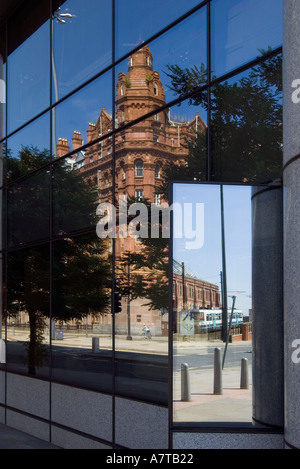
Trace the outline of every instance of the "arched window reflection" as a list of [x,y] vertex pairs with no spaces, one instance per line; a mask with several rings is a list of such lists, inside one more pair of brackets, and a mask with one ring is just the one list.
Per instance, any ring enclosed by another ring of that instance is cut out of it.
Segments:
[[135,176],[138,177],[143,177],[143,161],[141,160],[137,160],[135,164]]

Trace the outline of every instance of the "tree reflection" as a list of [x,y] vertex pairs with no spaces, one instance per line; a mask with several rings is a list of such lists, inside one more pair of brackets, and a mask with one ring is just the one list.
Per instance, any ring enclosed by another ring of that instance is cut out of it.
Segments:
[[[189,105],[202,106],[206,111],[210,110],[210,118],[206,133],[201,137],[197,137],[194,142],[187,142],[194,150],[188,154],[187,164],[182,163],[180,168],[165,166],[165,179],[176,177],[181,169],[183,179],[187,179],[189,174],[190,179],[203,180],[207,177],[204,165],[205,142],[211,138],[212,154],[205,157],[212,157],[212,168],[208,178],[215,180],[230,182],[266,182],[281,177],[282,159],[282,55],[268,57],[242,75],[212,86],[210,102],[206,93],[200,93],[196,94],[196,90],[203,85],[205,74],[203,70],[195,67],[190,70],[185,70],[173,65],[167,66],[168,75],[171,79],[171,90],[178,96],[184,96],[186,92],[192,92],[189,101]],[[261,55],[265,56],[270,51],[260,50]],[[164,186],[163,194],[167,192]]]
[[[162,166],[159,191],[167,202],[169,198],[169,181],[201,181],[212,180],[230,182],[245,182],[249,183],[266,182],[281,177],[282,169],[282,59],[281,54],[267,58],[242,76],[214,85],[209,103],[207,92],[196,93],[205,83],[206,71],[204,66],[184,70],[177,65],[167,65],[167,74],[171,79],[171,89],[177,97],[189,96],[189,105],[200,106],[206,111],[210,111],[210,120],[205,130],[201,129],[184,142],[188,153],[183,161],[166,161]],[[151,305],[167,308],[168,272],[168,241],[161,238],[157,239],[149,238],[140,240],[144,247],[140,262],[149,268],[149,276],[155,280],[156,273],[160,272],[159,278],[149,284],[144,295],[151,299]],[[261,54],[266,55],[268,51],[261,50]],[[211,154],[208,153],[209,142],[211,146]]]
[[28,316],[30,331],[29,341],[26,345],[26,361],[29,373],[34,374],[36,367],[42,366],[46,357],[46,349],[43,343],[43,336],[45,324],[45,318],[50,316],[49,304],[50,292],[49,261],[49,244],[26,250],[19,250],[13,253],[8,256],[7,271],[7,309],[9,317],[18,318],[20,312],[26,312]]
[[[120,286],[124,295],[128,295],[126,279],[130,274],[129,295],[131,299],[142,298],[146,302],[142,304],[152,310],[158,310],[164,313],[168,308],[168,246],[168,237],[162,237],[162,214],[154,221],[151,217],[151,204],[147,198],[137,199],[131,196],[128,203],[142,203],[147,209],[148,218],[142,221],[146,227],[147,237],[139,237],[140,248],[134,252],[124,252],[120,265],[124,269],[130,265],[129,275],[125,273],[120,281]],[[155,237],[150,236],[155,229],[157,236]],[[130,216],[128,222],[131,222]]]
[[[22,180],[9,186],[7,215],[8,221],[8,241],[12,245],[29,240],[37,241],[31,237],[31,231],[39,231],[40,224],[44,227],[42,231],[43,237],[41,242],[32,248],[14,250],[8,255],[7,274],[7,310],[9,315],[15,317],[22,311],[28,314],[30,333],[26,357],[29,373],[34,373],[45,361],[46,349],[43,343],[44,328],[48,319],[67,321],[75,318],[81,319],[89,314],[104,314],[108,309],[110,302],[111,273],[110,262],[104,242],[93,233],[81,234],[83,227],[88,228],[93,226],[97,193],[92,186],[85,183],[79,173],[69,170],[62,164],[58,164],[55,171],[55,179],[49,178],[50,168],[34,172],[34,179],[26,178],[25,185]],[[18,158],[9,158],[9,169],[8,176],[14,179],[42,167],[48,163],[49,152],[27,147],[21,150]],[[52,201],[54,228],[57,233],[57,240],[49,244],[50,232],[50,194],[54,195]],[[48,189],[52,181],[53,193]]]

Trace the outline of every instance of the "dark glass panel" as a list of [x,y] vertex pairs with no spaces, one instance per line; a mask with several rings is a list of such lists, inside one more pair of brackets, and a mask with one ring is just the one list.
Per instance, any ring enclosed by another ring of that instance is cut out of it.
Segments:
[[10,185],[7,189],[7,239],[8,247],[39,241],[49,237],[50,211],[49,170],[41,170],[24,179]]
[[[97,170],[95,176],[91,176],[86,161],[85,153],[80,152],[72,158],[67,158],[60,161],[53,166],[53,235],[59,235],[94,228],[96,231],[96,211],[98,203]],[[80,168],[81,162],[83,166]]]
[[3,239],[3,235],[5,231],[3,220],[5,219],[4,215],[4,191],[2,188],[0,191],[0,220],[1,224],[0,229],[0,281],[1,288],[0,311],[0,366],[4,366],[5,362],[5,353],[6,355],[5,343],[6,323],[5,319],[3,295],[5,274],[5,255],[3,251],[5,247]]
[[212,88],[211,110],[212,166],[212,176],[214,180],[233,182],[267,182],[280,177],[282,173],[282,90],[281,67],[281,54],[263,62],[252,69],[225,82],[219,84]]
[[212,35],[212,76],[219,76],[232,70],[256,58],[261,55],[261,50],[275,49],[282,45],[282,0],[213,0],[211,3],[211,13],[212,23],[211,27]]
[[111,296],[112,279],[111,274],[111,262],[110,258],[111,244],[109,240],[99,238],[95,233],[73,237],[68,237],[53,243],[53,248],[52,343],[52,376],[54,380],[96,390],[111,392],[112,388],[112,337]]
[[98,73],[111,63],[112,57],[112,4],[110,0],[87,0],[83,2],[80,0],[68,0],[61,5],[59,9],[54,12],[53,17],[53,59],[52,63],[53,83],[53,99],[56,101],[75,89],[80,85],[93,76]]
[[50,251],[49,244],[44,244],[29,249],[16,251],[7,255],[7,352],[7,369],[44,378],[49,378],[49,362],[50,352],[49,348],[50,300]]

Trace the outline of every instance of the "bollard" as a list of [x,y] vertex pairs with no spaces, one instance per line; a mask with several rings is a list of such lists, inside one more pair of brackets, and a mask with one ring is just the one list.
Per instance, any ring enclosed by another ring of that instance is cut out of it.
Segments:
[[241,363],[241,371],[240,388],[243,389],[247,389],[249,388],[248,371],[248,359],[246,358],[242,358]]
[[181,401],[190,401],[191,399],[190,384],[189,367],[187,363],[183,363],[182,365],[181,363]]
[[219,348],[215,348],[214,351],[214,394],[219,395],[223,394],[222,385],[222,375],[221,354],[221,349]]
[[92,337],[92,352],[94,353],[98,353],[99,351],[99,338],[97,337]]

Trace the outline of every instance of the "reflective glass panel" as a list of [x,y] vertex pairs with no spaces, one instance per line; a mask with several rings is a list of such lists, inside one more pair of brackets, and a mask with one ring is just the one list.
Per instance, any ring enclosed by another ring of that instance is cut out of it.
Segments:
[[51,161],[50,144],[50,114],[47,113],[42,116],[7,139],[7,149],[5,163],[6,180],[10,182],[31,172],[47,164]]
[[251,376],[252,356],[252,288],[251,281],[252,259],[252,227],[251,186],[224,186],[209,184],[182,184],[173,185],[174,227],[172,240],[173,244],[173,331],[173,422],[252,422],[252,380]]
[[92,228],[96,231],[96,212],[98,201],[97,172],[93,176],[88,169],[89,164],[85,164],[86,156],[82,151],[72,157],[61,160],[53,166],[53,196],[53,235],[63,235],[67,233],[76,232]]
[[190,0],[184,3],[179,0],[154,0],[149,4],[137,0],[133,0],[127,3],[121,0],[116,0],[116,58],[119,58],[127,53],[132,49],[145,41],[164,27],[177,19],[182,15],[194,7],[199,3],[198,0]]
[[[121,126],[159,108],[168,102],[184,96],[206,82],[206,9],[202,9],[188,18],[150,44],[144,46],[118,65],[116,74],[118,78],[117,85],[116,105],[117,109],[117,124]],[[192,116],[186,115],[184,119],[188,120]]]
[[281,66],[281,54],[263,62],[244,73],[236,76],[225,82],[220,83],[212,88],[211,103],[211,131],[212,153],[212,178],[217,181],[250,182],[266,182],[281,177],[282,171],[282,89]]
[[282,42],[282,0],[213,0],[211,3],[212,59],[212,76],[219,76],[236,68],[260,56],[262,50],[274,49],[281,46]]
[[[49,238],[50,214],[50,191],[49,187],[50,183],[49,170],[41,170],[24,179],[10,185],[7,189],[7,243],[9,247],[45,239]],[[23,158],[31,158],[31,153],[26,152]],[[41,154],[40,158],[44,158],[44,154]]]
[[109,0],[87,0],[83,2],[80,0],[68,0],[61,5],[53,14],[53,49],[52,64],[53,86],[53,100],[56,101],[75,89],[94,75],[98,73],[111,63],[112,55],[112,2]]
[[96,390],[111,392],[112,388],[112,327],[111,306],[111,288],[112,282],[110,253],[111,255],[111,242],[107,240],[101,240],[95,232],[75,237],[66,237],[53,243],[53,254],[52,321],[51,325],[52,343],[52,376],[54,380]]
[[6,358],[8,370],[44,378],[49,378],[49,367],[50,351],[49,347],[50,303],[50,252],[49,243],[28,249],[16,251],[7,255],[7,339]]
[[13,131],[41,112],[50,105],[50,30],[50,22],[47,21],[9,55],[7,65],[8,76],[7,83],[7,98],[8,102],[7,115],[7,129],[8,133]]
[[[120,295],[120,310],[115,314],[116,380],[116,390],[121,394],[159,403],[166,403],[168,398],[168,336],[169,326],[168,303],[169,288],[168,273],[168,245],[170,234],[170,213],[168,209],[169,193],[169,181],[176,179],[190,180],[206,178],[207,149],[206,144],[206,93],[182,103],[141,122],[116,134],[115,147],[116,169],[116,237],[115,244],[117,289]],[[98,165],[105,170],[105,161],[99,160]],[[105,202],[105,196],[100,191],[100,202]]]
[[108,72],[76,93],[53,109],[53,116],[52,114],[54,132],[53,133],[53,143],[54,153],[59,157],[64,155],[95,139],[113,130],[112,115],[112,73]]

